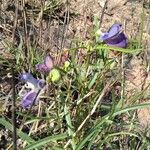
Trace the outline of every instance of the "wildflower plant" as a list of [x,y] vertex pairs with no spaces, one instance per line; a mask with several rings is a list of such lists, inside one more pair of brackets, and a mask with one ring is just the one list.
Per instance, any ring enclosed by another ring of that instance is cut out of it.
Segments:
[[[101,35],[101,37],[97,36],[95,42],[92,38],[89,40],[81,41],[75,45],[75,48],[68,49],[69,57],[70,58],[64,61],[64,65],[60,67],[56,66],[52,57],[48,55],[44,58],[43,62],[35,65],[38,61],[33,61],[32,72],[25,72],[20,75],[20,81],[25,83],[26,90],[21,99],[21,105],[24,109],[33,107],[32,105],[37,104],[42,95],[44,96],[44,100],[39,105],[38,114],[29,113],[25,119],[25,123],[30,131],[29,135],[23,136],[18,134],[28,145],[24,144],[26,149],[42,149],[46,148],[55,149],[71,149],[75,150],[88,149],[104,149],[111,146],[111,149],[119,149],[117,143],[122,144],[123,138],[131,138],[136,146],[137,139],[140,141],[143,137],[136,132],[137,126],[134,127],[135,122],[135,118],[131,118],[126,122],[122,122],[122,114],[126,115],[126,114],[130,115],[130,111],[133,111],[137,109],[146,107],[150,104],[131,105],[125,104],[123,105],[119,102],[124,102],[124,95],[120,98],[120,90],[124,85],[120,86],[120,82],[123,83],[118,65],[114,64],[115,60],[108,57],[109,50],[119,51],[124,53],[132,49],[127,50],[128,42],[127,36],[125,35],[121,24],[118,23],[111,26],[109,30]],[[43,79],[38,79],[36,75],[40,73]],[[40,137],[36,135],[39,131]],[[101,43],[97,40],[103,41]]]
[[26,84],[28,89],[30,89],[30,91],[25,93],[25,94],[22,99],[21,104],[23,108],[28,108],[32,106],[32,105],[38,101],[38,99],[43,92],[46,88],[46,82],[50,83],[51,81],[54,82],[58,81],[60,78],[60,74],[58,70],[54,68],[53,60],[51,56],[46,56],[43,63],[39,64],[36,65],[36,70],[44,74],[48,73],[47,74],[46,80],[38,79],[34,78],[32,74],[30,73],[24,73],[20,76],[20,80]]

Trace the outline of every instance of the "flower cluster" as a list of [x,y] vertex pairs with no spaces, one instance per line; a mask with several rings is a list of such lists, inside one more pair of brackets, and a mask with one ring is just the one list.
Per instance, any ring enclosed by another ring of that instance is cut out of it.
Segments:
[[[20,80],[28,85],[28,87],[30,90],[30,91],[25,93],[22,99],[21,104],[23,108],[28,108],[32,106],[33,104],[37,102],[38,98],[42,93],[41,91],[43,91],[45,87],[46,83],[45,81],[40,79],[40,80],[37,79],[33,77],[34,76],[30,73],[24,73],[20,76]],[[60,78],[60,75],[58,71],[59,70],[53,69],[53,65],[54,66],[51,56],[46,56],[46,58],[45,58],[43,63],[39,64],[36,65],[36,70],[42,73],[49,73],[48,75],[49,79],[48,77],[49,81],[51,78],[53,82],[54,81],[56,80],[56,75],[58,80],[58,74]]]

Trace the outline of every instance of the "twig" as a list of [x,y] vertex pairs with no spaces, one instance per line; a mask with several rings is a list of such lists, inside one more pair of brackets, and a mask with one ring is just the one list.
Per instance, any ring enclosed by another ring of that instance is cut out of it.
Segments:
[[[38,124],[39,124],[39,120],[36,121],[38,122],[34,122],[32,126],[28,135],[30,136],[32,133],[32,132],[36,133],[37,132]],[[39,107],[37,117],[40,117],[41,109],[41,103],[39,101]],[[27,142],[26,141],[23,143],[23,147],[25,147]]]
[[100,19],[99,28],[101,28],[102,22],[104,17],[105,11],[105,10],[107,7],[108,0],[105,0],[105,2],[104,6],[102,10],[102,12],[100,16]]
[[42,32],[43,28],[42,30],[43,26],[43,22],[42,22],[44,11],[45,4],[45,0],[41,0],[41,9],[39,15],[39,42],[41,46],[43,46],[42,43]]
[[17,26],[18,14],[18,10],[19,4],[18,0],[16,0],[15,3],[16,3],[15,8],[16,6],[15,13],[15,18],[13,27],[12,38],[12,43],[14,43],[15,39],[15,34]]
[[28,61],[28,45],[29,47],[28,43],[28,39],[27,35],[28,37],[27,24],[26,12],[25,7],[25,0],[22,0],[23,13],[24,23],[24,27],[23,25],[24,29],[24,35],[25,49],[25,56]]
[[14,71],[14,67],[12,66],[11,70],[12,68],[12,85],[13,91],[12,96],[13,94],[12,107],[12,117],[13,131],[13,150],[17,150],[17,140],[16,125],[16,116],[15,105],[16,99],[15,86],[15,82]]
[[125,78],[124,65],[124,53],[122,53],[122,54],[121,58],[122,56],[121,61],[121,73],[122,77],[121,81],[122,79],[121,84],[121,102],[122,102],[121,106],[123,109],[124,103],[124,92],[125,86],[124,88],[125,84]]
[[[60,48],[62,49],[64,46],[66,33],[69,20],[69,7],[68,0],[66,2],[66,10],[64,18],[63,26],[62,35],[63,35],[62,38]],[[67,25],[66,26],[66,24],[67,24]]]
[[[60,54],[57,49],[57,53],[58,55],[57,62],[58,64],[62,63],[59,61],[61,61],[62,49],[63,47],[64,49],[65,42],[66,38],[65,40],[67,32],[67,31],[69,20],[69,7],[68,0],[66,0],[66,10],[64,18],[63,26],[62,32],[61,30],[59,26],[59,31],[61,31],[62,33],[62,36],[60,46]],[[58,32],[57,42],[59,43],[59,34]]]

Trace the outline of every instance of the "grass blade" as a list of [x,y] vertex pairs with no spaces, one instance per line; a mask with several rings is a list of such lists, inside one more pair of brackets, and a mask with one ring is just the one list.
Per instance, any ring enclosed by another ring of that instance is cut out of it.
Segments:
[[72,136],[71,145],[72,143],[72,147],[74,150],[76,146],[75,145],[73,134],[74,134],[73,127],[71,121],[71,119],[69,111],[65,103],[64,111],[67,124],[68,128],[68,132],[69,136]]
[[114,122],[110,120],[112,118],[113,120],[114,117],[123,113],[125,113],[129,111],[133,111],[133,110],[145,108],[150,107],[150,103],[141,103],[143,104],[139,104],[127,107],[123,109],[115,111],[113,115],[111,113],[111,117],[110,119],[110,115],[108,115],[100,119],[96,124],[91,130],[88,134],[88,135],[83,138],[83,140],[78,143],[77,148],[76,150],[80,150],[85,144],[86,142],[90,141],[90,140],[96,132],[100,132],[103,128],[101,127],[105,124],[111,125],[110,124]]
[[69,136],[65,133],[63,134],[61,134],[47,137],[37,141],[33,143],[31,143],[33,144],[28,146],[23,150],[31,150],[42,147],[43,145],[44,147],[46,143],[47,144],[50,142],[55,142],[55,141],[64,139]]
[[[20,132],[18,128],[17,130],[17,134],[20,138],[24,140],[28,143],[36,142],[34,141],[35,140],[30,137],[25,133],[21,131]],[[4,126],[4,127],[12,132],[13,132],[13,128],[12,124],[8,122],[5,118],[0,118],[0,124]]]
[[128,53],[132,53],[139,52],[143,49],[127,49],[115,47],[109,46],[98,45],[94,47],[96,48],[94,49],[99,49],[112,50],[120,52]]

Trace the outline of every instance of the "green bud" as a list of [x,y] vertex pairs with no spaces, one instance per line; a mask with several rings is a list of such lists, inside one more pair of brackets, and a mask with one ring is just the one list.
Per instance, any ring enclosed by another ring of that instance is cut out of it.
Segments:
[[64,70],[67,71],[69,69],[70,63],[69,61],[65,61],[64,66]]
[[60,72],[56,69],[52,69],[47,77],[47,81],[49,82],[53,81],[51,82],[55,82],[59,81],[60,77],[61,77]]

